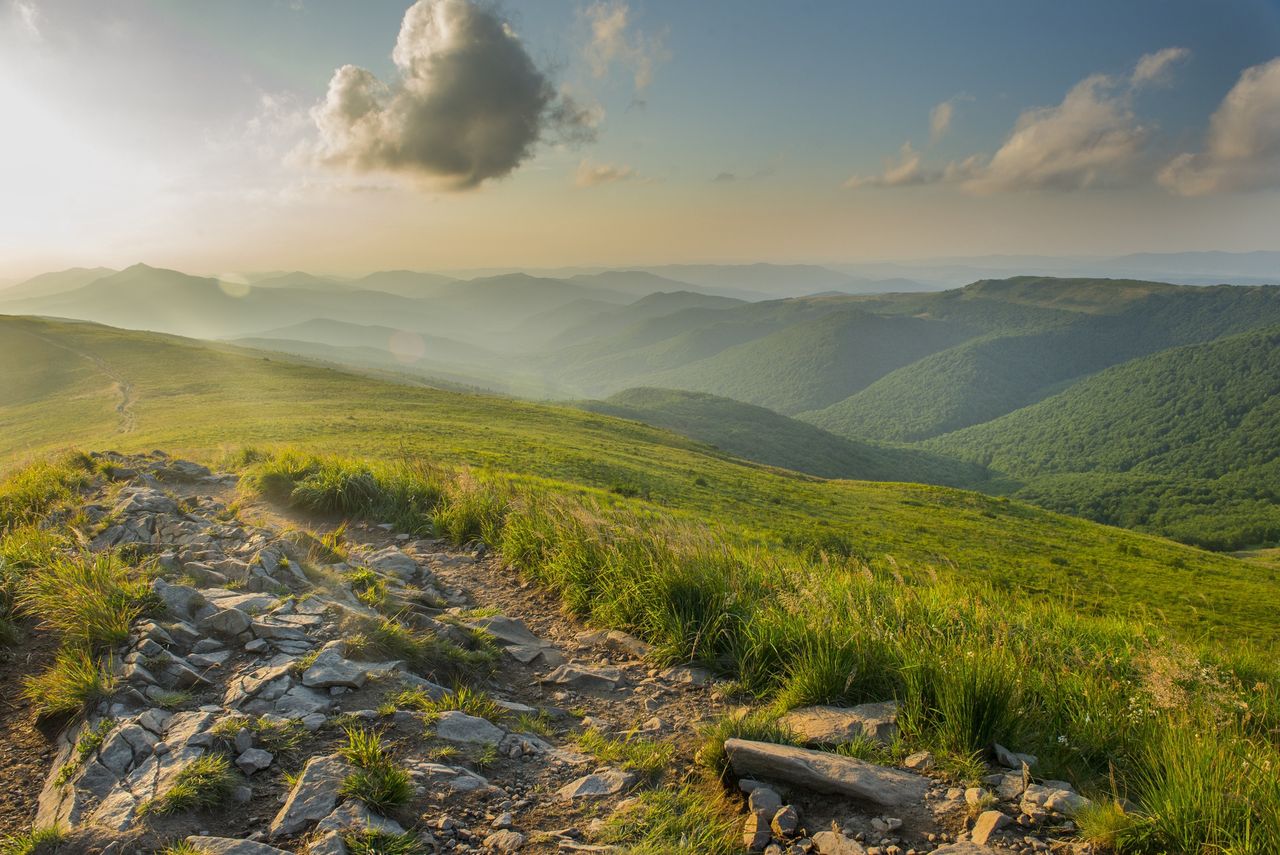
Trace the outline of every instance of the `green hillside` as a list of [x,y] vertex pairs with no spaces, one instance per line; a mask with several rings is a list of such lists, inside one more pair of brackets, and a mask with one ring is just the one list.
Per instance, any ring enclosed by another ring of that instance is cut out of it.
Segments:
[[973,493],[921,485],[834,481],[755,467],[664,430],[578,410],[381,382],[309,365],[164,336],[43,320],[4,318],[0,320],[0,358],[22,369],[0,377],[0,455],[14,465],[40,452],[71,446],[133,450],[159,447],[209,458],[236,446],[285,444],[387,459],[410,453],[453,464],[467,464],[571,492],[586,488],[685,520],[707,523],[737,542],[819,548],[859,556],[872,568],[923,581],[939,575],[965,585],[1071,602],[1082,611],[1115,614],[1149,611],[1188,636],[1222,629],[1267,643],[1276,639],[1274,571],[1263,566]]
[[988,423],[950,434],[927,444],[933,450],[986,465],[1029,482],[1020,495],[1038,503],[1113,524],[1161,532],[1188,541],[1223,548],[1238,548],[1280,541],[1280,327],[1272,327],[1203,344],[1172,349],[1105,370],[1040,403]]
[[578,405],[591,411],[640,421],[697,439],[740,458],[829,478],[913,482],[961,486],[986,479],[986,472],[979,466],[962,464],[924,451],[854,442],[831,434],[768,409],[704,393],[652,388],[638,388],[623,391],[604,401],[585,401]]

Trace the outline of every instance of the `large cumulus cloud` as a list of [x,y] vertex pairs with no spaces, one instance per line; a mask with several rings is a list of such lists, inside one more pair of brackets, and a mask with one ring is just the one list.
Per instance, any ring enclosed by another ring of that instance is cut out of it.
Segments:
[[1280,187],[1280,57],[1263,64],[1246,69],[1212,116],[1204,149],[1196,153],[1183,153],[1171,161],[1159,174],[1160,184],[1177,193],[1190,196],[1223,192]]
[[334,73],[324,101],[311,112],[320,136],[313,154],[321,163],[358,170],[406,173],[449,189],[466,189],[509,174],[531,155],[539,141],[551,135],[578,141],[592,136],[596,116],[556,90],[546,73],[539,69],[510,25],[489,8],[468,0],[418,0],[405,14],[392,57],[398,71],[398,79],[388,84],[364,68],[346,64]]

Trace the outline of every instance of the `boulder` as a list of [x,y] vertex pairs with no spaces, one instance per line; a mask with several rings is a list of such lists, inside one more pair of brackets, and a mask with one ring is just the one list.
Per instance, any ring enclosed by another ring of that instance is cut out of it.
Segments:
[[189,846],[199,852],[211,855],[290,855],[287,851],[254,841],[220,837],[190,836],[184,840]]
[[638,780],[635,774],[615,769],[610,769],[584,776],[559,789],[556,794],[562,799],[569,801],[597,798],[616,795],[630,789]]
[[821,792],[855,797],[884,806],[897,806],[921,802],[929,785],[929,779],[915,773],[879,766],[849,757],[788,746],[730,738],[724,744],[731,766],[739,775],[771,779]]
[[368,680],[368,670],[364,665],[343,658],[344,644],[335,641],[325,645],[301,677],[303,685],[312,688],[326,688],[336,686],[351,688],[361,688]]
[[545,677],[542,682],[555,685],[561,685],[581,691],[608,691],[616,688],[623,676],[617,668],[607,667],[590,668],[566,663],[556,668]]
[[484,847],[489,851],[497,853],[511,853],[516,852],[525,844],[525,835],[508,829],[503,829],[488,835],[483,842]]
[[897,702],[890,702],[870,703],[847,708],[828,706],[814,706],[795,709],[783,716],[780,723],[801,736],[806,745],[843,745],[864,737],[886,745],[893,741],[897,734]]
[[1010,817],[999,811],[989,810],[980,814],[975,823],[971,833],[972,842],[979,845],[986,845],[993,833],[1011,822]]
[[235,765],[246,775],[251,775],[270,766],[274,758],[270,752],[257,748],[249,748],[241,753],[235,761]]
[[436,723],[435,733],[438,738],[454,743],[488,745],[497,745],[502,742],[505,732],[485,719],[454,710],[441,713]]
[[413,558],[396,548],[390,546],[366,558],[364,563],[371,569],[393,574],[407,580],[413,577],[418,571],[418,564]]
[[304,768],[283,806],[270,824],[269,835],[272,839],[294,835],[329,815],[337,804],[339,787],[348,775],[352,773],[353,767],[339,755],[325,755],[311,758]]

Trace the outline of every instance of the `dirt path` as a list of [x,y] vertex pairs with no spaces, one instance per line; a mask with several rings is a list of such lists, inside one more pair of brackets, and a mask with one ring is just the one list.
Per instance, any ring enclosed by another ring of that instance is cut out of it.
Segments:
[[119,418],[118,433],[125,434],[132,432],[136,427],[136,418],[132,408],[136,402],[135,389],[132,383],[105,360],[95,354],[77,349],[55,339],[27,331],[27,334],[47,344],[69,352],[89,362],[109,378],[118,401],[115,408]]

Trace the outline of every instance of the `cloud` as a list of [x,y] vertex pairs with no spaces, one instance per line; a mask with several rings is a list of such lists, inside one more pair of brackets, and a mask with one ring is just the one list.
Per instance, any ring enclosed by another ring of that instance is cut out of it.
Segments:
[[596,78],[605,77],[613,65],[620,65],[631,72],[636,93],[644,91],[651,83],[655,65],[669,57],[661,38],[636,32],[632,26],[630,8],[624,0],[596,0],[584,13],[592,35],[585,49],[586,58]]
[[930,135],[931,141],[935,142],[946,134],[950,127],[954,112],[954,104],[949,100],[938,104],[930,111]]
[[[1142,57],[1128,76],[1118,77],[1095,73],[1071,87],[1059,104],[1025,110],[999,148],[991,156],[974,155],[936,170],[926,167],[909,142],[904,145],[896,162],[891,162],[880,176],[856,176],[843,183],[846,188],[895,187],[937,183],[952,184],[974,194],[1044,189],[1071,190],[1118,184],[1133,180],[1139,174],[1143,153],[1152,129],[1139,122],[1132,109],[1133,96],[1141,87],[1166,81],[1172,65],[1189,55],[1184,48],[1168,48]],[[953,113],[940,110],[951,102],[942,102],[931,115],[931,130],[935,138],[948,127]]]
[[1280,57],[1246,69],[1211,117],[1204,150],[1198,153],[1182,153],[1168,163],[1157,177],[1161,185],[1180,195],[1194,196],[1225,192],[1280,187]]
[[732,183],[738,181],[738,176],[732,172],[724,171],[717,174],[711,179],[712,183]]
[[584,188],[630,180],[639,177],[633,168],[625,165],[603,164],[597,164],[585,159],[580,162],[577,169],[574,182],[577,187]]
[[32,0],[11,0],[11,12],[20,30],[30,38],[37,40],[42,40],[41,21],[41,12]]
[[389,85],[366,69],[349,64],[334,71],[325,99],[310,113],[320,136],[310,155],[323,164],[359,171],[385,171],[413,175],[447,189],[468,189],[510,173],[531,156],[538,142],[549,135],[572,141],[592,139],[599,113],[576,103],[565,93],[556,91],[547,76],[535,64],[511,26],[488,7],[469,0],[419,0],[406,11],[392,56],[399,78]]
[[1131,85],[1135,86],[1167,84],[1171,78],[1172,66],[1190,57],[1190,52],[1187,48],[1175,47],[1170,47],[1143,56],[1137,64],[1130,78]]

